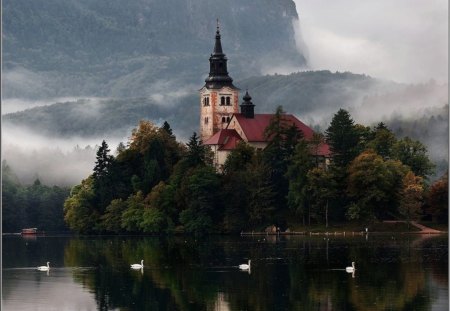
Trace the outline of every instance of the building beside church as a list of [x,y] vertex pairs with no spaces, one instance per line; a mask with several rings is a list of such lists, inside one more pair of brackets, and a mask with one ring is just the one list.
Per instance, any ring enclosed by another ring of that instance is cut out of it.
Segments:
[[[217,26],[214,49],[209,59],[210,65],[209,75],[205,80],[205,84],[200,90],[200,137],[204,145],[209,145],[214,154],[214,166],[220,170],[229,154],[237,145],[240,141],[244,141],[254,148],[262,150],[270,143],[264,134],[274,114],[255,114],[254,109],[255,107],[247,90],[245,94],[239,112],[239,88],[234,86],[227,70],[227,60],[222,48],[219,26]],[[310,141],[313,137],[314,131],[291,114],[283,114],[283,121],[290,126],[294,124],[303,134],[303,138]],[[325,143],[321,143],[312,156],[320,158],[325,164],[330,155],[329,146]]]

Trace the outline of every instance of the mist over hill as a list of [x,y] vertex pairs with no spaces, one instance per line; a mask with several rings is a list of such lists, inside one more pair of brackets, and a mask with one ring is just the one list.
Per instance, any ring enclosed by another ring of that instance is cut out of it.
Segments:
[[220,18],[220,26],[224,51],[230,59],[229,68],[233,78],[245,78],[280,66],[297,68],[305,64],[304,58],[295,45],[293,23],[298,17],[294,2],[290,0],[260,0],[256,2],[251,0],[171,0],[167,1],[147,0],[124,1],[120,0],[101,1],[79,0],[5,0],[3,4],[3,97],[32,99],[62,97],[136,97],[151,96],[151,84],[167,81],[175,85],[190,83],[200,84],[209,70],[208,57],[213,48],[216,25],[216,18]]
[[257,113],[271,113],[279,105],[319,131],[326,129],[334,113],[340,108],[348,109],[355,121],[369,126],[383,121],[399,135],[421,140],[426,145],[433,160],[442,163],[440,171],[448,166],[448,85],[431,81],[413,85],[372,78],[366,75],[347,72],[305,71],[284,75],[286,67],[292,72],[306,67],[307,47],[299,43],[297,8],[292,0],[229,0],[167,0],[101,1],[79,0],[7,0],[3,2],[2,41],[3,46],[2,65],[2,154],[23,182],[30,183],[37,175],[45,184],[74,185],[91,172],[95,161],[95,147],[105,138],[113,150],[120,141],[126,142],[132,130],[142,118],[160,125],[165,119],[170,123],[178,139],[185,141],[199,126],[199,108],[198,89],[202,87],[209,68],[208,58],[213,48],[216,22],[219,17],[224,52],[228,58],[228,69],[236,86],[244,92],[248,88]]
[[[372,126],[383,121],[400,137],[408,136],[421,141],[427,146],[431,157],[438,165],[437,174],[442,173],[446,169],[448,160],[448,108],[447,85],[441,85],[431,81],[425,84],[410,85],[375,79],[368,76],[349,73],[333,73],[329,71],[309,71],[286,75],[270,75],[254,77],[235,82],[242,89],[247,88],[255,105],[255,113],[269,113],[274,111],[278,105],[282,105],[285,111],[293,114],[317,130],[323,132],[338,109],[343,108],[350,112],[356,123]],[[183,92],[166,96],[156,92],[150,97],[113,99],[90,98],[55,103],[3,115],[4,140],[7,146],[4,155],[13,168],[19,166],[15,161],[27,162],[24,152],[16,152],[21,148],[9,147],[19,141],[24,145],[30,145],[34,151],[39,145],[54,146],[66,145],[66,150],[70,150],[81,141],[92,146],[99,145],[104,138],[114,148],[120,141],[126,142],[133,128],[143,119],[150,120],[160,126],[165,120],[170,123],[178,139],[186,141],[194,131],[198,132],[199,122],[199,106],[198,91],[199,87],[190,86],[185,88]],[[87,158],[85,150],[82,157],[86,173],[92,169],[94,151],[91,152],[91,162],[86,162]],[[48,151],[43,159],[49,158]],[[54,154],[62,155],[59,151]]]

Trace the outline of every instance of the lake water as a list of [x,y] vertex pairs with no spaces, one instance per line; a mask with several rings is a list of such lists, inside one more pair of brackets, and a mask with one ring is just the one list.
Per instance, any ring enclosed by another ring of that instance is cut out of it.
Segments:
[[[34,239],[25,239],[19,236],[3,236],[2,310],[258,310],[448,310],[448,235],[370,235],[342,236],[299,236],[209,237],[200,239],[181,237],[166,238],[146,237],[38,237]],[[130,263],[138,263],[144,258],[144,269],[131,271]],[[251,259],[251,271],[240,271],[238,265],[246,262]],[[352,261],[356,261],[356,271],[353,275],[344,270]],[[49,273],[36,270],[38,265],[45,265],[48,260],[51,266]]]

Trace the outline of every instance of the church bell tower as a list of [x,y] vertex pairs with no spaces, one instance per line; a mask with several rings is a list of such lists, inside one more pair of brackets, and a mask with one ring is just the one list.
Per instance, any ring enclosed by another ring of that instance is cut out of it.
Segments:
[[219,27],[219,23],[217,20],[217,26],[214,49],[209,59],[210,65],[209,75],[205,80],[205,84],[200,90],[200,137],[203,142],[220,130],[225,129],[233,114],[239,112],[238,104],[239,98],[239,89],[233,85],[232,78],[228,75],[227,66],[227,59],[222,49],[220,32]]

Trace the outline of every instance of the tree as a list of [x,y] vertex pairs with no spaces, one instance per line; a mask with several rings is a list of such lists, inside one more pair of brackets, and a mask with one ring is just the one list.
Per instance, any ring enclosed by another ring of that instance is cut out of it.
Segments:
[[195,167],[199,165],[210,165],[212,162],[212,158],[211,153],[207,146],[203,145],[201,140],[200,140],[197,135],[195,131],[190,138],[187,144],[187,148],[188,148],[186,157],[189,167]]
[[340,109],[333,117],[330,125],[326,131],[326,139],[332,153],[333,165],[344,168],[348,166],[358,153],[357,147],[359,142],[358,139],[358,134],[354,126],[354,122],[351,118],[349,113],[345,109]]
[[332,200],[337,196],[336,184],[332,173],[324,168],[314,168],[307,173],[306,193],[310,203],[310,209],[308,212],[308,218],[313,217],[318,221],[325,220],[326,227],[328,227],[330,215],[329,207],[330,207]]
[[403,187],[401,191],[401,199],[399,209],[400,214],[405,217],[409,228],[410,221],[418,219],[421,214],[421,209],[423,202],[423,180],[420,176],[415,176],[413,172],[409,171],[403,179]]
[[442,177],[431,185],[430,190],[428,196],[428,204],[430,207],[431,213],[434,219],[441,223],[448,223],[448,170]]
[[354,200],[348,211],[348,215],[350,219],[357,219],[371,221],[380,216],[384,213],[383,208],[386,208],[391,198],[393,189],[399,192],[401,188],[395,187],[395,177],[394,173],[388,166],[381,157],[372,150],[367,150],[354,159],[349,167],[348,186],[348,190],[349,196]]
[[106,208],[105,213],[101,217],[102,224],[102,228],[108,232],[119,233],[122,231],[122,213],[127,209],[127,204],[121,199],[114,199]]
[[140,190],[135,194],[130,196],[125,202],[127,207],[122,213],[121,222],[121,227],[129,232],[139,232],[141,228],[140,229],[140,225],[143,219],[144,205],[144,197],[142,192]]
[[180,213],[180,221],[183,225],[186,232],[189,233],[200,234],[212,232],[216,223],[219,218],[219,211],[215,209],[218,202],[218,193],[220,182],[214,168],[207,166],[199,166],[193,170],[189,176],[188,175],[184,181],[184,186],[187,190],[187,208]]
[[168,122],[166,121],[164,121],[163,126],[160,128],[163,130],[170,136],[174,137],[173,134],[173,132]]
[[111,179],[111,175],[114,158],[109,154],[110,150],[104,139],[102,143],[97,152],[95,165],[92,176],[93,180],[93,187],[96,198],[97,203],[95,206],[101,214],[104,209],[109,203],[113,197],[113,182]]
[[431,162],[427,155],[427,149],[421,142],[412,140],[408,137],[406,137],[398,141],[394,146],[394,157],[399,160],[405,165],[409,166],[416,176],[419,176],[425,178],[433,173],[435,165]]
[[394,134],[382,123],[379,123],[377,127],[375,127],[373,138],[368,144],[368,147],[372,149],[384,159],[392,158],[393,154],[393,147],[397,141]]
[[358,138],[358,144],[356,148],[356,153],[359,154],[368,148],[368,146],[369,142],[373,139],[374,135],[370,127],[359,124],[355,124],[357,125],[354,125],[354,129]]
[[275,113],[271,119],[269,124],[265,130],[264,134],[269,143],[263,151],[263,159],[270,169],[271,173],[271,181],[276,198],[275,205],[280,212],[286,205],[286,199],[288,191],[288,183],[285,175],[296,144],[302,137],[301,131],[293,124],[289,124],[288,120],[284,117],[284,112],[281,106],[278,106]]
[[86,179],[82,181],[80,185],[73,187],[69,196],[64,203],[64,219],[69,228],[79,233],[91,233],[98,229],[99,219],[100,215],[94,207],[94,201],[95,197],[93,185],[94,181],[92,175]]
[[173,230],[173,228],[168,228],[168,224],[172,224],[173,223],[168,214],[172,211],[165,209],[165,205],[163,203],[164,195],[166,191],[166,184],[162,180],[159,184],[154,187],[144,200],[144,211],[142,217],[142,222],[140,223],[140,227],[143,232],[150,233],[160,233],[166,231],[169,229]]
[[307,202],[307,172],[315,166],[311,160],[310,151],[307,143],[305,140],[301,140],[297,145],[289,167],[288,167],[286,175],[288,179],[289,185],[287,200],[289,208],[302,218],[304,225],[305,221]]
[[260,154],[256,154],[253,161],[249,164],[247,178],[247,182],[249,195],[248,200],[248,208],[247,212],[250,225],[253,227],[269,222],[273,222],[273,213],[275,210],[275,205],[276,195],[271,180],[270,167],[262,160],[262,156]]
[[225,174],[229,174],[233,172],[241,171],[245,170],[247,166],[251,161],[255,154],[255,150],[253,147],[242,141],[240,141],[237,145],[235,149],[233,149],[227,157],[224,165],[223,170]]

